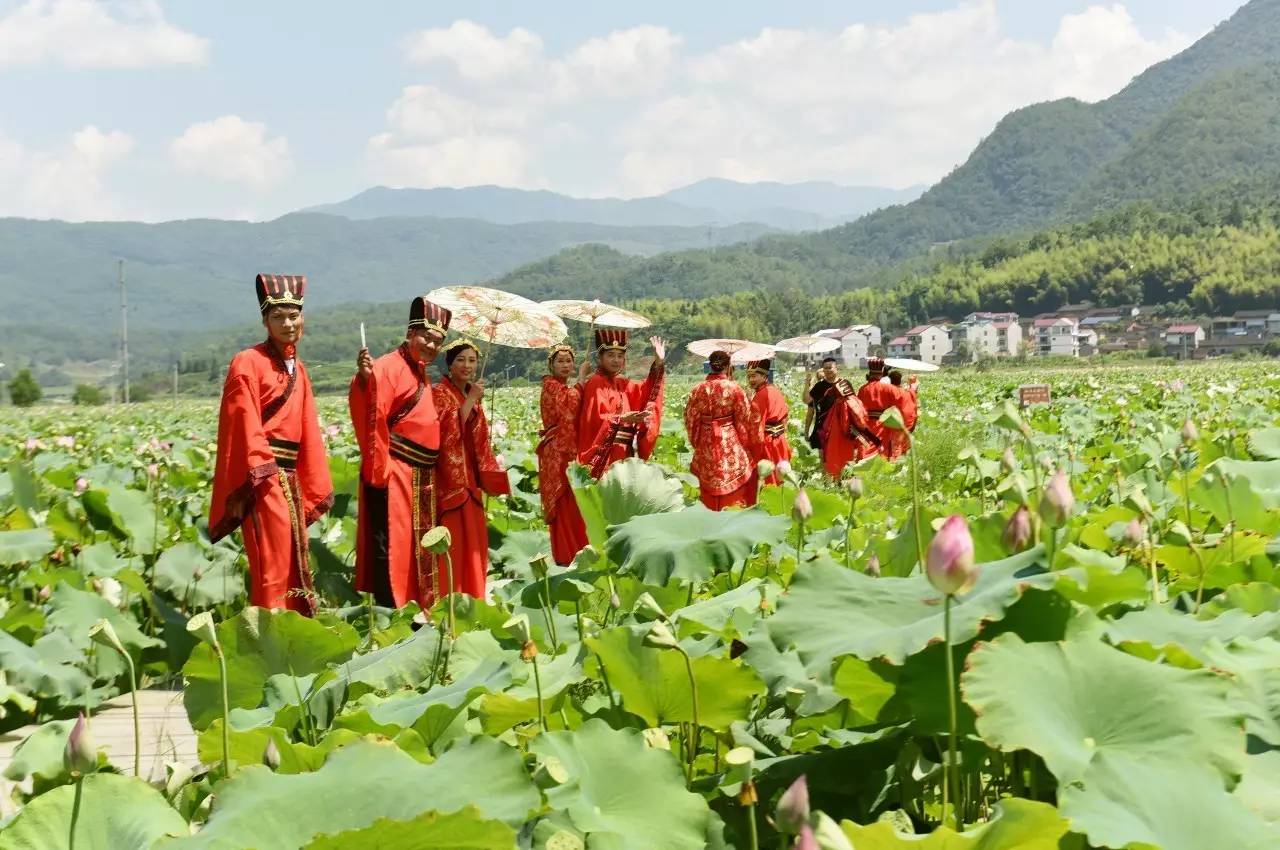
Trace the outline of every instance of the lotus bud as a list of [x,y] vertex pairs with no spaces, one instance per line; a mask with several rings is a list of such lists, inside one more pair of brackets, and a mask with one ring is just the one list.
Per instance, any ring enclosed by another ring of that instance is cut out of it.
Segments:
[[1071,516],[1075,503],[1069,480],[1065,472],[1060,469],[1055,472],[1041,497],[1039,505],[1039,512],[1042,519],[1052,528],[1057,528],[1063,526]]
[[852,499],[856,501],[864,495],[865,488],[862,480],[858,475],[853,475],[846,481],[846,487]]
[[776,465],[776,471],[783,476],[789,476],[792,472],[792,464],[786,459],[779,461]]
[[1128,543],[1133,546],[1141,545],[1145,538],[1145,532],[1142,523],[1135,516],[1126,526],[1124,530],[1124,540]]
[[1188,418],[1184,423],[1181,430],[1181,437],[1184,445],[1191,446],[1198,440],[1198,431],[1197,427],[1192,419]]
[[212,613],[207,611],[197,614],[188,620],[187,631],[201,641],[213,647],[216,652],[220,650]]
[[546,553],[541,553],[528,561],[532,569],[534,576],[540,579],[547,575],[550,567],[550,556]]
[[897,406],[891,406],[883,411],[879,419],[880,424],[886,428],[898,431],[905,431],[906,427],[904,418],[900,410]]
[[762,458],[757,464],[757,469],[758,477],[762,480],[770,478],[774,474],[776,467],[773,461],[767,458]]
[[1016,456],[1011,447],[1007,447],[1003,453],[1001,463],[1006,472],[1011,473],[1015,471],[1018,467]]
[[50,598],[52,593],[51,587],[48,585],[44,585],[39,590],[37,595],[40,602],[45,602]]
[[806,777],[802,773],[779,798],[775,812],[775,821],[780,832],[790,835],[798,834],[808,823],[810,813],[809,798]]
[[154,480],[159,476],[159,466],[155,463],[149,463],[146,468],[147,475],[149,479]]
[[419,544],[430,553],[440,555],[448,553],[451,546],[451,534],[446,526],[436,526],[424,533]]
[[866,570],[867,573],[873,576],[879,577],[881,574],[881,564],[877,555],[873,553],[867,561]]
[[621,599],[618,593],[615,591],[610,593],[609,604],[612,609],[617,611],[621,606]]
[[279,767],[281,762],[281,755],[279,749],[276,744],[274,738],[269,738],[263,754],[262,763],[275,772]]
[[124,655],[128,654],[114,629],[109,621],[105,619],[100,619],[89,629],[89,637],[94,641],[105,646],[109,646]]
[[656,601],[649,592],[646,591],[637,598],[635,610],[649,615],[651,619],[666,619],[667,615],[660,605]]
[[82,494],[89,488],[89,480],[84,477],[78,477],[75,482],[75,494],[78,495]]
[[932,586],[940,592],[949,595],[966,593],[977,580],[978,571],[974,562],[974,546],[966,519],[962,515],[954,514],[947,518],[931,542],[926,555],[926,575]]
[[812,503],[805,489],[801,486],[797,491],[793,504],[792,515],[794,519],[801,521],[806,521],[813,516],[813,510]]
[[651,625],[643,640],[644,645],[654,648],[665,649],[680,649],[679,643],[667,623],[661,620],[656,620]]
[[1025,504],[1019,506],[1006,525],[1002,535],[1002,539],[1005,549],[1011,553],[1021,552],[1028,548],[1035,536],[1035,531],[1033,517]]
[[813,830],[810,825],[806,824],[802,826],[795,846],[796,850],[820,850],[820,848]]
[[64,750],[64,766],[74,777],[96,771],[98,757],[96,744],[93,740],[85,714],[80,713],[68,737]]
[[835,821],[823,812],[817,812],[815,818],[815,823],[813,830],[818,846],[822,850],[855,850],[849,839]]

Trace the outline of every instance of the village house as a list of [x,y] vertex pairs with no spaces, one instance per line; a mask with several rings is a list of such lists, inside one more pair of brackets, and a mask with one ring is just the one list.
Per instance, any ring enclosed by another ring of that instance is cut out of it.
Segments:
[[952,346],[947,326],[938,324],[916,326],[904,334],[891,340],[888,345],[888,356],[916,359],[936,365],[941,364],[945,356],[951,352]]

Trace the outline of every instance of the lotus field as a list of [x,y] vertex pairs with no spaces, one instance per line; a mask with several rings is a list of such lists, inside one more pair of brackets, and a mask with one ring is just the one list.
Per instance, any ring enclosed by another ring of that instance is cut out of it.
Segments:
[[[789,386],[795,459],[786,487],[764,489],[757,508],[713,514],[698,504],[679,416],[688,385],[674,379],[655,462],[623,461],[597,483],[571,469],[592,544],[569,569],[549,565],[536,482],[537,389],[500,391],[489,417],[516,493],[489,502],[492,598],[442,600],[433,611],[378,609],[350,589],[358,454],[342,398],[320,399],[338,502],[310,532],[315,578],[325,604],[316,618],[246,607],[239,535],[210,546],[206,530],[216,405],[211,401],[4,413],[0,421],[0,724],[42,724],[7,769],[18,788],[0,848],[505,848],[671,850],[723,847],[990,850],[1108,847],[1244,850],[1280,847],[1280,381],[1266,365],[1246,365],[926,375],[913,453],[894,466],[875,459],[838,484],[825,479],[800,435],[799,385]],[[136,779],[132,760],[111,764],[92,744],[94,708],[137,686],[181,689],[203,762]],[[1052,403],[1019,410],[1015,387],[1032,379],[1052,382]]]

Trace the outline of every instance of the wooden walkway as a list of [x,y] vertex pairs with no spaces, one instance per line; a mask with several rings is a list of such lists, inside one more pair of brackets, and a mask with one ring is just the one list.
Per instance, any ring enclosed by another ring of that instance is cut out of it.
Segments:
[[[141,746],[141,771],[145,778],[162,781],[165,777],[165,763],[176,760],[194,768],[198,763],[196,734],[189,724],[180,691],[145,690],[138,693]],[[112,765],[122,773],[133,775],[133,724],[130,696],[125,694],[104,703],[91,718],[91,730],[98,747],[105,752]],[[28,726],[0,735],[0,818],[12,811],[11,793],[15,784],[1,776],[12,760],[14,750],[38,726]]]

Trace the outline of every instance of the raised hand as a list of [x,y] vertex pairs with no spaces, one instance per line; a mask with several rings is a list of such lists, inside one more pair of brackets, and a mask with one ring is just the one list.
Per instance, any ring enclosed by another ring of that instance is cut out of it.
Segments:
[[362,348],[359,353],[357,359],[357,373],[362,382],[367,380],[373,373],[373,360],[367,348]]
[[665,357],[666,347],[665,340],[657,336],[653,336],[648,339],[653,348],[656,360],[660,362],[665,362]]

